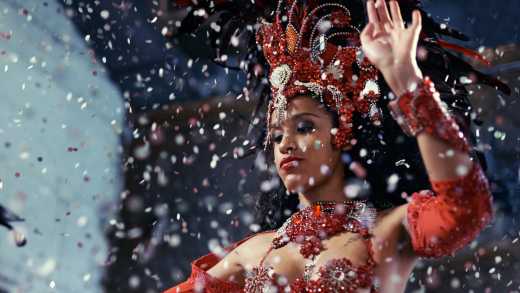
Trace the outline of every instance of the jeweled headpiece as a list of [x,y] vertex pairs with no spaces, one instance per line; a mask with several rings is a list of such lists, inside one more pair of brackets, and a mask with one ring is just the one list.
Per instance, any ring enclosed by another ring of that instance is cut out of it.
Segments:
[[[262,22],[257,34],[257,44],[262,47],[262,51],[270,67],[269,79],[273,96],[268,105],[267,120],[268,126],[274,113],[281,120],[285,119],[288,99],[297,95],[310,93],[331,109],[338,112],[339,126],[333,133],[333,143],[338,149],[353,146],[352,124],[354,111],[369,117],[376,124],[380,123],[381,113],[376,104],[381,94],[377,83],[378,71],[371,65],[360,47],[359,30],[351,24],[350,10],[346,6],[336,3],[320,3],[315,5],[309,4],[305,1],[291,0],[285,1],[279,0],[274,23]],[[270,143],[268,134],[264,146]]]
[[[213,62],[229,69],[241,69],[247,73],[247,92],[261,92],[254,114],[255,118],[264,100],[263,68],[267,64],[270,68],[269,75],[272,97],[268,107],[267,118],[275,112],[283,118],[288,99],[295,95],[312,93],[331,109],[336,110],[340,116],[338,129],[334,133],[333,143],[340,147],[347,147],[353,144],[352,127],[352,117],[355,112],[369,116],[376,125],[382,121],[381,112],[376,105],[380,95],[377,83],[377,71],[364,56],[360,46],[358,26],[365,25],[364,10],[366,0],[345,0],[336,2],[315,0],[257,0],[253,1],[233,0],[177,0],[173,5],[186,10],[174,37],[194,33],[206,26],[206,38],[213,48]],[[453,74],[447,76],[446,86],[458,84],[461,77],[471,77],[472,83],[490,85],[509,95],[512,90],[495,77],[483,74],[453,52],[488,63],[478,52],[444,41],[440,37],[448,37],[462,41],[469,40],[464,34],[444,24],[438,23],[421,8],[421,0],[398,0],[403,17],[408,22],[413,10],[420,10],[423,18],[420,45],[427,53],[426,58],[420,66],[433,72],[437,71],[439,64],[442,72],[449,66]],[[464,95],[457,97],[461,104],[470,105],[468,99]],[[231,52],[240,53],[233,58],[221,58]],[[348,7],[358,13],[351,15]],[[263,146],[270,144],[267,138]],[[268,19],[273,23],[268,23],[262,19]],[[381,100],[381,107],[386,104]],[[339,3],[346,3],[347,7]]]

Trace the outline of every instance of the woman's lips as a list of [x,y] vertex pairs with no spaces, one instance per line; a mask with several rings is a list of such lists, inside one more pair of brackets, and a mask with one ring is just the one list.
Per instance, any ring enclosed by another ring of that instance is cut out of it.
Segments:
[[297,167],[298,165],[299,167],[300,161],[303,159],[297,158],[288,158],[281,161],[280,167],[282,170],[286,170],[286,171]]

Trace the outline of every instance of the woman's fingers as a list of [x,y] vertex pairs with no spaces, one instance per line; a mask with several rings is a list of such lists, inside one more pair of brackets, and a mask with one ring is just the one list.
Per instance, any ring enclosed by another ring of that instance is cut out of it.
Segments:
[[415,42],[417,42],[419,38],[422,26],[422,17],[420,11],[416,10],[414,10],[412,14],[412,27],[414,35]]
[[397,1],[393,0],[391,0],[389,3],[391,14],[394,26],[403,29],[405,28],[403,19],[401,13],[399,5]]
[[392,24],[392,20],[390,17],[389,11],[388,11],[386,3],[386,0],[377,0],[376,5],[377,13],[381,21],[381,25],[384,26],[386,22]]
[[384,27],[386,32],[389,33],[392,31],[393,27],[390,23],[385,23]]
[[369,21],[369,23],[373,23],[375,24],[379,23],[379,18],[378,20],[377,12],[375,6],[375,4],[373,0],[369,0],[368,2],[367,0],[367,10]]
[[373,40],[375,27],[375,24],[371,22],[369,22],[365,27],[361,33],[360,37],[362,43],[366,43]]
[[419,10],[414,10],[412,14],[412,23],[413,27],[418,28],[420,28],[422,25],[422,16]]

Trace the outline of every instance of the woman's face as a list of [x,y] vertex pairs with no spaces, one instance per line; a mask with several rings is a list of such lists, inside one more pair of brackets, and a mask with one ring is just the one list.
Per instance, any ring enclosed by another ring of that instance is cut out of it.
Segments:
[[332,117],[319,102],[308,96],[295,96],[288,101],[286,119],[280,122],[275,112],[272,116],[269,127],[274,154],[274,161],[279,175],[288,191],[294,193],[307,192],[313,188],[317,188],[328,181],[332,176],[343,176],[343,172],[341,160],[341,151],[333,147],[331,131],[333,127]]

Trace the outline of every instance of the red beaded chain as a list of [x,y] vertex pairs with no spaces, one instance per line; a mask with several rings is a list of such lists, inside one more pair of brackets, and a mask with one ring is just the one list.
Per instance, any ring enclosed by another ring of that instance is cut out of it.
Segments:
[[341,232],[347,231],[355,233],[360,233],[364,237],[371,237],[366,226],[372,224],[375,218],[375,209],[368,206],[366,201],[346,201],[342,203],[330,202],[325,202],[315,203],[292,215],[277,232],[277,236],[273,240],[272,244],[275,249],[285,246],[289,242],[301,243],[300,252],[304,258],[312,258],[320,253],[324,248],[321,241]]

